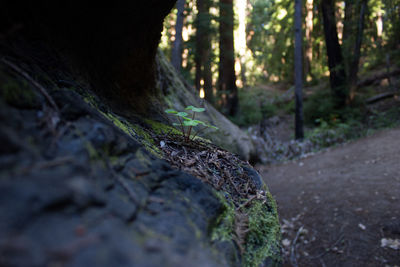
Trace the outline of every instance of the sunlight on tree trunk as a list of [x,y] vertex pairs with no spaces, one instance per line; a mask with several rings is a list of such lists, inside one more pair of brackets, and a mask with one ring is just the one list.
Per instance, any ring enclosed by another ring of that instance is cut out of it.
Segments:
[[305,56],[305,65],[304,70],[306,77],[307,81],[313,80],[312,79],[313,75],[312,74],[312,67],[311,65],[313,57],[312,44],[313,41],[311,37],[311,34],[313,30],[313,0],[306,0],[306,12],[305,35],[306,39]]
[[196,68],[195,77],[195,85],[198,92],[204,91],[204,95],[206,100],[211,103],[215,102],[214,101],[213,90],[212,78],[211,63],[211,44],[210,27],[211,29],[210,20],[211,20],[209,11],[211,2],[209,0],[197,0],[196,5],[198,12],[196,19],[196,47],[195,64]]
[[344,22],[345,12],[344,10],[346,5],[344,1],[339,1],[335,2],[335,15],[337,32],[339,44],[343,44],[344,36]]
[[236,53],[239,55],[238,61],[240,65],[240,73],[236,73],[240,78],[240,83],[242,87],[245,86],[247,80],[246,75],[246,71],[247,69],[246,64],[248,60],[247,57],[246,33],[246,22],[247,4],[247,0],[236,0],[235,3],[235,7],[237,11],[238,27],[236,27],[234,38],[235,42],[234,44]]

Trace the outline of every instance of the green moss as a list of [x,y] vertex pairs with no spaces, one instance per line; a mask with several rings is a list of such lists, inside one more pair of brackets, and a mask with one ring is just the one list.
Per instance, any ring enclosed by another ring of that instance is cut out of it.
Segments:
[[[248,214],[249,222],[248,228],[249,227],[245,242],[245,251],[242,257],[242,265],[248,267],[255,266],[259,266],[268,258],[272,259],[273,264],[280,265],[281,258],[279,257],[280,253],[280,228],[277,211],[277,207],[273,198],[266,187],[267,202],[265,203],[261,200],[254,200],[251,205],[251,206],[245,209],[244,213]],[[234,206],[226,200],[222,193],[217,192],[216,195],[223,205],[224,206],[224,210],[218,218],[211,233],[211,237],[213,241],[229,241],[233,240],[234,229],[235,225],[235,216],[236,212]]]
[[135,125],[111,113],[106,113],[99,110],[99,112],[103,114],[106,118],[113,122],[113,124],[130,136],[134,138],[138,141],[143,145],[144,145],[145,149],[154,155],[158,157],[162,157],[162,154],[158,147],[156,146],[154,141],[149,133],[147,133],[144,129],[137,125]]
[[252,204],[246,211],[249,217],[249,231],[246,238],[246,243],[245,252],[243,256],[243,266],[259,266],[265,259],[269,258],[273,260],[273,265],[280,266],[281,259],[280,258],[280,227],[278,217],[276,203],[271,195],[267,190],[267,203],[265,203],[261,200],[256,200],[252,202]]
[[146,119],[145,122],[147,124],[151,127],[154,132],[154,133],[159,134],[169,133],[176,134],[182,134],[182,133],[173,127],[165,124],[148,119]]
[[19,107],[24,108],[34,108],[40,105],[36,94],[24,79],[18,82],[10,78],[5,83],[1,85],[1,96],[8,104]]
[[235,219],[235,210],[234,206],[225,199],[224,195],[220,192],[216,192],[216,196],[220,201],[223,204],[224,210],[221,214],[217,219],[215,225],[215,226],[212,230],[211,235],[211,239],[214,241],[218,240],[219,241],[228,241],[232,240],[233,236],[234,227]]

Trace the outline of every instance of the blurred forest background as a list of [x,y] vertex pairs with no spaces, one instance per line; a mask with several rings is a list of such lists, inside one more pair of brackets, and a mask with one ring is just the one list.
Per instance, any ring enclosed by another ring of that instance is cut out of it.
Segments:
[[[296,0],[178,0],[174,11],[166,18],[160,48],[176,68],[198,93],[239,126],[246,127],[257,125],[259,135],[271,119],[290,123],[290,138],[303,139],[303,127],[305,127],[305,138],[319,142],[318,146],[327,146],[339,141],[347,140],[367,133],[373,129],[398,125],[400,116],[400,105],[397,97],[400,71],[400,0]],[[296,113],[296,128],[293,121]]]

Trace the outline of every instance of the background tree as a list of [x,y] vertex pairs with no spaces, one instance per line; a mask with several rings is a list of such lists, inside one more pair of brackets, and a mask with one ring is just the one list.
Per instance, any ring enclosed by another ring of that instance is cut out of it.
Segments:
[[182,60],[182,34],[184,15],[185,0],[178,0],[176,4],[177,11],[177,15],[175,27],[175,39],[172,45],[172,51],[171,62],[174,67],[179,71],[181,70]]
[[332,92],[334,97],[335,105],[338,108],[344,107],[346,103],[348,92],[346,85],[346,75],[342,53],[341,47],[339,43],[336,22],[334,4],[334,0],[321,0],[321,8],[323,17],[323,21],[325,41],[328,60],[328,65],[330,73],[330,83]]
[[295,0],[295,17],[294,21],[295,35],[295,61],[294,59],[295,67],[295,106],[296,104],[295,113],[295,139],[304,139],[303,122],[302,94],[303,78],[302,63],[303,59],[302,54],[302,18],[301,14],[302,8],[301,0]]
[[350,67],[348,73],[348,84],[350,92],[349,99],[350,103],[354,100],[355,92],[357,85],[357,77],[359,66],[360,57],[362,40],[363,38],[364,24],[364,20],[367,4],[367,0],[362,0],[359,13],[359,17],[357,23],[356,38],[355,40],[353,54],[351,58]]
[[219,17],[219,39],[220,37],[219,46],[219,67],[218,90],[222,97],[221,101],[222,111],[226,114],[232,116],[236,115],[239,107],[238,96],[238,92],[236,84],[235,64],[234,55],[234,42],[233,33],[234,23],[233,0],[220,0],[219,5],[220,16]]
[[196,19],[196,49],[195,64],[196,68],[195,81],[195,85],[198,92],[203,89],[205,94],[205,98],[208,102],[212,103],[214,102],[212,77],[211,64],[212,57],[211,56],[212,53],[211,48],[211,17],[209,11],[211,4],[211,0],[197,0],[196,5],[198,12]]

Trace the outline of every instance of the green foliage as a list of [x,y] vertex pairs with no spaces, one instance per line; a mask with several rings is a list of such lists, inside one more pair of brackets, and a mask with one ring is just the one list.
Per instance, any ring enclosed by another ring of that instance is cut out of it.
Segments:
[[239,91],[239,100],[241,111],[234,117],[230,118],[234,123],[240,126],[246,126],[255,124],[259,123],[262,119],[271,117],[277,114],[277,107],[270,103],[270,99],[274,96],[269,92],[264,89],[260,88],[249,88],[247,89]]
[[[166,108],[165,113],[175,115],[180,123],[173,123],[174,126],[179,127],[180,130],[185,139],[186,142],[189,142],[189,140],[194,140],[195,137],[202,131],[208,128],[217,129],[219,129],[216,127],[199,120],[195,120],[195,114],[197,113],[204,112],[206,108],[198,108],[191,105],[185,108],[185,110],[189,110],[192,112],[190,118],[188,113],[184,112],[179,112],[173,109],[167,109]],[[198,131],[195,135],[191,136],[191,132],[193,127],[199,126],[200,124],[204,127]]]
[[311,125],[315,125],[317,120],[325,121],[328,122],[338,117],[337,112],[334,107],[334,100],[329,90],[321,90],[312,94],[304,103],[304,115],[305,123]]

